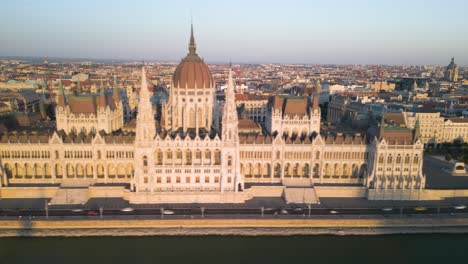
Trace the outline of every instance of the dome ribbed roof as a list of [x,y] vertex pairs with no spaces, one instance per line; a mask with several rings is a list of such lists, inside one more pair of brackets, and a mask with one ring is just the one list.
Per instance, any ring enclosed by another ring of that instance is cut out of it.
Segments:
[[174,87],[181,88],[209,88],[214,86],[213,79],[210,71],[208,67],[201,58],[197,55],[196,51],[196,47],[193,34],[193,28],[192,26],[189,47],[189,52],[187,56],[183,59],[177,67],[174,73],[173,80]]

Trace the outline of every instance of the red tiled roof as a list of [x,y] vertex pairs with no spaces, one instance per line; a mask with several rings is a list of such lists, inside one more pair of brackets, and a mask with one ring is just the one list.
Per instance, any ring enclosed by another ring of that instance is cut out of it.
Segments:
[[290,100],[286,100],[286,104],[285,105],[283,114],[286,115],[292,116],[297,115],[302,116],[307,115],[308,111],[307,110],[308,105],[306,97],[302,100],[296,100],[298,99]]
[[186,87],[191,88],[208,88],[214,85],[211,73],[208,67],[199,56],[194,54],[190,54],[185,57],[177,67],[174,73],[173,80],[174,87],[179,88],[184,88]]

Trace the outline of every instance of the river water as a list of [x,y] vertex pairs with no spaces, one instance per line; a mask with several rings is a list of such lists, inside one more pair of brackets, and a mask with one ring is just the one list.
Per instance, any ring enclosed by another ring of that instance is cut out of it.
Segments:
[[209,236],[191,237],[77,237],[73,238],[57,237],[33,238],[0,238],[0,264],[20,263],[48,264],[63,263],[116,263],[138,264],[143,263],[240,263],[267,263],[271,264],[308,263],[372,263],[376,264],[389,263],[427,263],[468,263],[468,235],[386,235],[384,236],[306,236],[272,237]]

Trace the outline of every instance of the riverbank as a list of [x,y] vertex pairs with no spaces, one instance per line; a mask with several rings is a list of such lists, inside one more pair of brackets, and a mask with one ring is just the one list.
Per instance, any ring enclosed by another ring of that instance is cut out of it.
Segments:
[[425,219],[192,219],[156,220],[31,220],[6,220],[0,222],[0,237],[26,236],[31,237],[54,236],[173,236],[233,235],[250,236],[263,236],[272,235],[277,236],[300,235],[367,235],[447,233],[468,233],[468,219],[464,218],[444,219],[432,219]]

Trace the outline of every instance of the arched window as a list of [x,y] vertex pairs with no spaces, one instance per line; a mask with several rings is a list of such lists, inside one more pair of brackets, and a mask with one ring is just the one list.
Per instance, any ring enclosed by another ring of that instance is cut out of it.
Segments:
[[220,165],[221,155],[221,154],[220,150],[216,149],[215,152],[215,158],[214,156],[215,160],[215,165]]
[[390,154],[387,158],[387,164],[391,164],[393,160],[391,155]]
[[228,156],[227,161],[227,166],[232,166],[232,157],[230,156]]
[[401,157],[399,154],[396,159],[396,163],[399,164],[401,163]]
[[415,155],[413,160],[413,164],[418,164],[419,160],[419,159],[418,155]]
[[383,155],[380,155],[378,161],[379,164],[383,164],[384,160],[384,159]]
[[281,166],[280,164],[276,164],[275,166],[274,175],[275,178],[280,178],[281,176]]
[[143,156],[143,166],[146,166],[144,167],[148,166],[148,160],[147,156]]
[[159,149],[157,149],[154,154],[155,162],[155,164],[160,165],[163,163],[163,158],[162,151]]
[[315,157],[315,159],[319,160],[320,158],[320,151],[317,151]]
[[192,164],[192,155],[191,151],[187,149],[186,151],[185,149],[185,155],[186,165],[188,165]]
[[411,156],[407,155],[405,157],[405,164],[409,164],[410,162],[410,157]]

